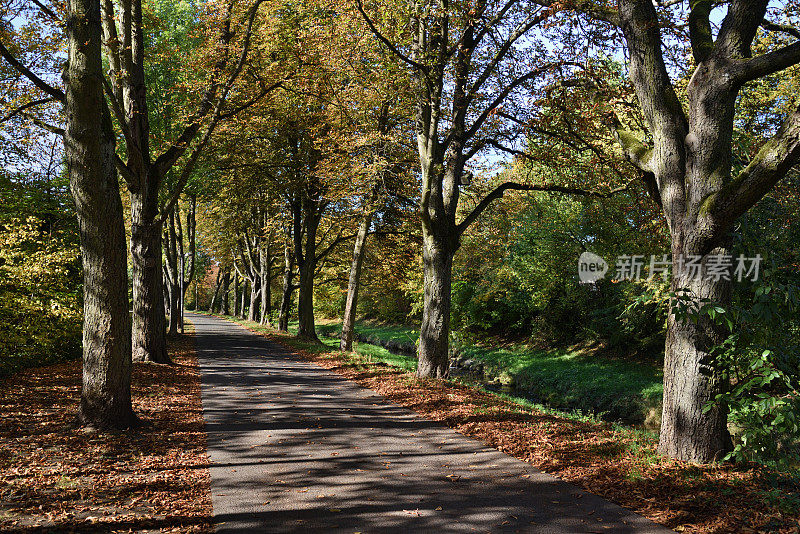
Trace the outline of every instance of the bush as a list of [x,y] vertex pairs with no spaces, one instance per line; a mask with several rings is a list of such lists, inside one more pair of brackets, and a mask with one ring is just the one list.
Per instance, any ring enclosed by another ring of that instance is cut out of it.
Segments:
[[798,342],[797,312],[800,305],[800,293],[796,286],[772,280],[768,277],[754,288],[752,303],[746,306],[738,303],[727,311],[711,306],[706,307],[707,312],[730,329],[730,335],[716,351],[718,364],[728,386],[715,400],[727,407],[735,439],[734,448],[728,457],[740,460],[754,461],[773,467],[797,466],[800,462],[800,346]]
[[790,468],[800,465],[800,348],[798,332],[798,309],[800,305],[800,292],[795,284],[781,282],[778,277],[765,272],[765,278],[747,291],[742,291],[730,306],[726,307],[706,299],[696,302],[683,293],[674,295],[673,309],[679,320],[698,322],[704,315],[728,333],[726,339],[714,349],[715,363],[724,385],[723,389],[705,409],[709,410],[719,404],[728,411],[728,421],[734,440],[734,447],[725,459],[757,462],[771,467]]
[[5,377],[23,368],[49,364],[80,357],[82,312],[81,275],[76,225],[65,199],[65,191],[56,189],[52,183],[28,183],[0,177],[0,192],[5,197],[0,214],[0,377]]

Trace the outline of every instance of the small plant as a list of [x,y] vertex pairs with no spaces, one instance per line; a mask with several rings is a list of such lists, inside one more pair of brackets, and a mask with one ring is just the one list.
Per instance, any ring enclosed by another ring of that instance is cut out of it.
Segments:
[[795,286],[771,281],[770,273],[766,273],[764,280],[753,287],[752,300],[746,305],[739,303],[726,308],[706,299],[693,299],[685,292],[674,292],[672,310],[678,320],[698,322],[704,315],[728,333],[727,338],[714,349],[716,365],[723,379],[724,388],[705,409],[710,410],[716,405],[725,405],[729,414],[729,425],[735,438],[733,450],[726,456],[725,460],[754,461],[770,467],[785,469],[800,464],[800,356],[798,356],[797,313],[800,302],[800,294]]

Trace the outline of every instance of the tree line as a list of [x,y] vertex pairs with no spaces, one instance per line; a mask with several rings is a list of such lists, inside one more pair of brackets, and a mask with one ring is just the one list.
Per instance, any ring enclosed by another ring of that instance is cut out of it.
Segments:
[[[250,293],[235,291],[234,311],[267,323],[273,315],[273,286],[280,285],[278,328],[286,329],[296,290],[298,337],[316,340],[314,299],[336,255],[349,248],[342,349],[350,349],[366,245],[372,235],[395,245],[421,247],[421,323],[417,376],[444,379],[449,371],[454,263],[465,239],[510,191],[524,191],[604,206],[627,204],[626,220],[658,220],[674,266],[670,292],[686,296],[698,310],[731,302],[732,280],[690,277],[678,267],[682,257],[730,254],[737,228],[756,204],[789,177],[800,156],[800,109],[793,93],[758,108],[746,105],[761,84],[770,83],[800,63],[797,3],[760,1],[653,1],[386,0],[375,2],[210,1],[168,8],[153,0],[77,0],[29,3],[9,0],[4,5],[0,49],[8,75],[5,124],[43,128],[63,138],[64,161],[80,229],[84,295],[82,420],[94,426],[126,428],[137,422],[130,403],[131,361],[166,362],[166,308],[174,332],[184,289],[201,275],[197,237],[219,268],[212,307],[227,300],[229,285],[248,284]],[[725,369],[713,362],[726,333],[710,313],[688,320],[671,309],[666,315],[663,410],[659,450],[672,458],[703,462],[719,459],[731,447],[726,406],[715,401],[724,388]],[[67,60],[61,81],[43,57],[66,42]],[[133,317],[128,314],[128,249],[131,263]],[[125,209],[130,209],[130,237],[126,236]]]

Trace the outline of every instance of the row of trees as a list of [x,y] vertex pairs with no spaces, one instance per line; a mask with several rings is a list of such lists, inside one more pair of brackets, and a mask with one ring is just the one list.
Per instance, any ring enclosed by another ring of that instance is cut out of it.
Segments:
[[[125,428],[136,423],[130,400],[131,360],[167,363],[162,273],[162,224],[175,213],[174,207],[215,127],[250,102],[235,102],[235,84],[246,64],[260,1],[243,6],[233,2],[208,2],[201,11],[179,12],[159,12],[160,3],[146,4],[150,16],[169,15],[168,23],[185,22],[176,29],[181,35],[167,40],[169,45],[183,45],[169,61],[159,62],[159,29],[155,21],[146,21],[142,0],[120,2],[87,0],[58,3],[12,1],[4,3],[0,53],[13,76],[7,84],[7,92],[28,102],[14,107],[4,120],[36,125],[63,137],[64,159],[80,229],[84,284],[83,382],[80,417],[87,424],[99,427]],[[131,222],[130,250],[132,259],[133,322],[129,314],[127,248],[119,177],[129,191]],[[57,53],[66,42],[67,59],[60,85],[52,66],[40,59]],[[163,120],[151,122],[151,108],[158,108]],[[198,30],[208,24],[216,31],[205,35]],[[63,125],[47,123],[46,118],[54,115]],[[52,104],[57,111],[39,112]],[[259,97],[271,89],[263,87]]]
[[[62,90],[25,51],[10,45],[21,32],[13,21],[2,26],[0,53],[29,95],[14,103],[13,119],[47,125],[40,110],[63,103],[65,157],[80,222],[85,291],[83,418],[100,426],[126,426],[133,420],[129,391],[131,348],[133,359],[166,362],[163,281],[167,279],[170,296],[187,283],[176,261],[183,256],[178,201],[187,186],[197,198],[198,236],[219,264],[221,288],[240,279],[250,285],[249,318],[270,320],[273,281],[281,278],[279,327],[286,329],[293,291],[297,290],[298,336],[314,339],[314,291],[323,285],[329,258],[349,242],[351,249],[342,349],[350,346],[365,244],[370,234],[409,236],[410,207],[417,205],[422,252],[423,290],[418,376],[440,378],[447,375],[454,259],[465,234],[507,190],[538,191],[608,202],[631,198],[631,220],[647,219],[657,210],[665,223],[674,262],[688,255],[707,257],[729,250],[733,225],[786,175],[800,157],[800,110],[794,97],[745,118],[764,127],[744,143],[734,135],[743,118],[740,102],[743,88],[800,63],[796,3],[771,7],[767,0],[566,2],[502,0],[387,0],[377,3],[295,2],[205,2],[193,17],[172,12],[160,31],[150,35],[142,0],[71,0],[65,10],[42,2],[16,8],[39,26],[63,28],[70,50]],[[725,407],[709,409],[723,383],[711,351],[724,335],[710,317],[691,322],[668,315],[660,451],[672,457],[706,463],[730,448]],[[671,289],[687,291],[695,301],[727,302],[731,281],[674,277]],[[128,322],[125,238],[118,175],[130,193],[133,294],[133,335]],[[147,38],[158,44],[167,32],[170,51],[149,59]],[[491,169],[503,155],[512,155],[515,163],[492,178]],[[162,246],[163,223],[167,222],[167,247]],[[159,2],[143,4],[158,15]],[[200,20],[216,29],[207,35]],[[626,58],[622,69],[611,57]],[[168,298],[173,313],[179,300]]]

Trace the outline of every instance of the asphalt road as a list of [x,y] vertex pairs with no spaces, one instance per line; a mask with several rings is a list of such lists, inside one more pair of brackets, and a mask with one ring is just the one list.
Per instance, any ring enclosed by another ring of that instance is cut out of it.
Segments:
[[208,439],[213,509],[218,532],[342,532],[409,533],[424,532],[663,533],[671,532],[629,511],[539,471],[526,464],[401,407],[329,371],[298,359],[285,349],[233,323],[218,318],[189,314],[196,330],[196,342],[202,376],[202,401]]

